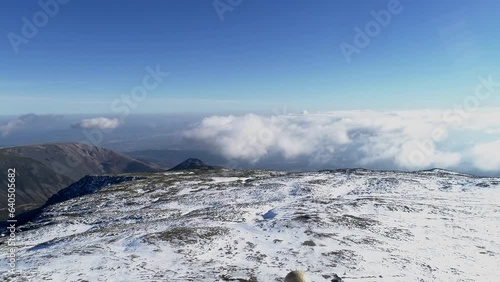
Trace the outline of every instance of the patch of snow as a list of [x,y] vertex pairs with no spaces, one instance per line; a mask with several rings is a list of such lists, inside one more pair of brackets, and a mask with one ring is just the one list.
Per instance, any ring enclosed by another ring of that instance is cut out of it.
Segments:
[[[298,269],[306,270],[312,281],[331,281],[325,277],[336,273],[347,281],[496,281],[500,274],[500,178],[477,178],[456,174],[355,171],[323,173],[302,173],[290,174],[256,171],[243,173],[226,171],[223,176],[211,171],[201,174],[154,174],[138,183],[126,182],[112,185],[98,192],[57,204],[47,209],[18,236],[18,269],[23,272],[16,276],[8,275],[6,264],[0,264],[0,272],[7,281],[179,281],[206,281],[249,280],[253,277],[260,281],[282,281],[288,271]],[[0,259],[5,261],[7,252],[4,236],[0,242]]]

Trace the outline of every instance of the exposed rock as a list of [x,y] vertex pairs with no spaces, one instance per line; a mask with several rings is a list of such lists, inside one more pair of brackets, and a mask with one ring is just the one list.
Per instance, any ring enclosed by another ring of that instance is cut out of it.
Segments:
[[332,282],[343,282],[342,278],[340,278],[336,273],[335,275],[334,273],[333,278],[331,281]]

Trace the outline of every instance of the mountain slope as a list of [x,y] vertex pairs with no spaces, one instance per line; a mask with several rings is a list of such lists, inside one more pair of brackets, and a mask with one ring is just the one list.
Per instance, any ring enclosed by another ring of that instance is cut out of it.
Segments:
[[8,148],[1,150],[6,153],[17,156],[27,157],[37,161],[54,170],[76,181],[86,175],[105,174],[111,174],[133,172],[154,172],[162,170],[158,166],[139,161],[127,156],[108,149],[77,143],[56,143],[54,144],[46,144]]
[[[44,204],[47,199],[65,187],[87,175],[116,174],[134,172],[156,172],[162,170],[157,166],[145,163],[107,149],[76,143],[63,143],[59,144],[46,144],[0,149],[0,170],[6,173],[8,168],[15,168],[17,173],[17,182],[16,196],[17,214],[31,210]],[[6,216],[7,201],[1,201],[0,206],[0,221],[5,220]],[[6,175],[0,178],[0,185],[7,188]],[[6,189],[0,189],[0,196],[6,200]]]
[[[5,174],[0,178],[0,183],[1,187],[7,187],[7,170],[11,168],[15,168],[17,173],[16,182],[16,207],[18,214],[35,208],[43,204],[47,198],[61,188],[73,182],[73,180],[63,175],[57,173],[43,164],[30,158],[17,156],[5,153],[0,151],[0,171]],[[0,197],[2,201],[0,204],[0,221],[7,219],[7,189],[0,189]]]
[[[18,234],[18,268],[24,272],[15,277],[7,274],[5,265],[0,265],[0,271],[8,281],[74,281],[78,280],[99,281],[281,281],[289,270],[306,269],[314,282],[329,281],[336,273],[346,281],[495,281],[500,275],[498,264],[500,257],[500,179],[475,177],[437,171],[411,173],[356,170],[310,173],[293,173],[257,171],[200,170],[140,175],[147,178],[109,185],[96,192],[47,207],[35,220],[20,229],[28,230]],[[5,238],[0,245],[0,259],[7,255]]]

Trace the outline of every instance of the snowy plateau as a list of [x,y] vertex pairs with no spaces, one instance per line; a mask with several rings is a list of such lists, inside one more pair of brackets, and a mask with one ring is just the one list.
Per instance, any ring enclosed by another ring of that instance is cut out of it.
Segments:
[[[21,226],[17,239],[17,274],[8,273],[6,236],[0,238],[0,275],[4,281],[211,281],[281,282],[290,270],[305,270],[314,282],[331,281],[335,273],[345,281],[500,281],[500,179],[478,177],[436,169],[416,172],[376,171],[358,169],[295,173],[254,170],[239,171],[219,169],[122,175],[115,183],[114,176],[86,177],[84,182],[73,184],[70,188],[76,190],[86,188],[89,194],[72,197],[44,208],[32,221]],[[123,176],[135,176],[123,181]]]

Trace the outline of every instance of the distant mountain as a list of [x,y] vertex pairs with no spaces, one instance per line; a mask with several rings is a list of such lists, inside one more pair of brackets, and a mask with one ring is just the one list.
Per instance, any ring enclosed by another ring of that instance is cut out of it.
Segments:
[[[15,168],[17,176],[16,179],[16,204],[17,214],[36,208],[44,203],[50,196],[66,186],[72,183],[72,179],[64,175],[56,173],[55,171],[42,163],[27,157],[24,157],[7,153],[3,150],[0,150],[0,171],[2,174],[0,177],[0,183],[1,187],[7,187],[7,171],[11,168]],[[7,220],[7,188],[4,188],[0,190],[0,199],[3,199],[0,203],[0,221]]]
[[227,166],[228,161],[223,157],[219,155],[211,153],[207,151],[197,150],[191,150],[161,149],[156,150],[148,150],[134,151],[126,152],[126,154],[132,157],[142,161],[149,161],[159,165],[165,168],[172,168],[178,164],[189,158],[196,158],[201,159],[210,164],[215,165]]
[[53,169],[75,181],[86,175],[103,174],[111,174],[133,172],[153,172],[161,170],[159,166],[141,161],[135,159],[108,149],[77,143],[57,143],[53,144],[46,144],[16,147],[0,150],[12,155],[26,157],[33,159]]
[[[159,166],[149,163],[143,162],[107,149],[76,143],[58,143],[15,147],[0,149],[0,171],[6,174],[9,168],[15,168],[17,173],[16,206],[17,214],[28,211],[43,205],[47,199],[59,191],[87,175],[116,174],[134,172],[157,172],[162,170]],[[0,221],[6,220],[7,214],[7,201],[1,201],[0,206]],[[0,189],[0,198],[7,199],[7,189]],[[2,176],[0,180],[1,187],[7,187],[7,178]]]
[[205,164],[204,162],[198,159],[194,158],[190,158],[188,159],[169,170],[170,171],[178,171],[187,170],[198,169],[205,170],[214,169],[217,167]]

